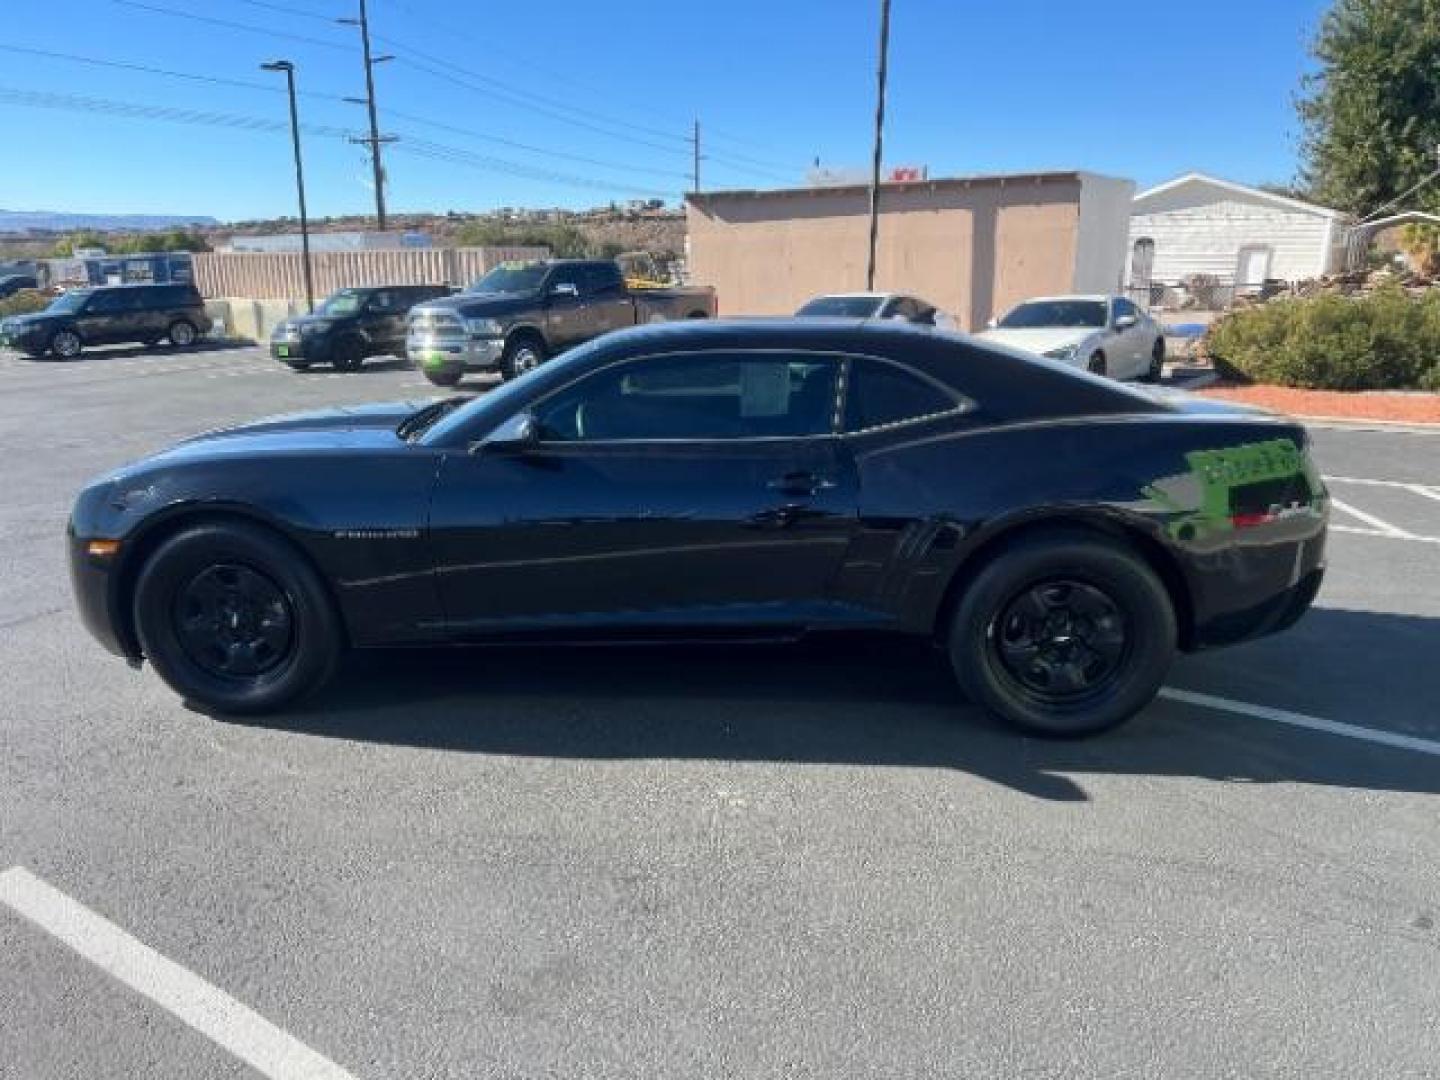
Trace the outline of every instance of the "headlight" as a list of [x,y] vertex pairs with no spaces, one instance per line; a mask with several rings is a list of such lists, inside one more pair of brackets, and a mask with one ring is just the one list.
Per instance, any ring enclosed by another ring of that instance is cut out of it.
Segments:
[[1047,358],[1065,361],[1073,359],[1077,351],[1078,346],[1074,345],[1069,345],[1045,351],[1042,355]]
[[490,318],[467,318],[463,320],[467,333],[479,337],[498,337],[503,335],[503,328],[498,320]]

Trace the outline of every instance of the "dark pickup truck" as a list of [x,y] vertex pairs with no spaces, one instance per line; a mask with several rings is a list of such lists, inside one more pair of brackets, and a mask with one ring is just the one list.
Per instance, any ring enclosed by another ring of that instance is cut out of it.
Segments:
[[649,322],[713,317],[716,309],[714,289],[696,287],[638,288],[628,285],[617,263],[606,260],[554,260],[498,266],[458,295],[418,305],[411,311],[406,342],[407,356],[436,385],[453,386],[468,372],[498,370],[506,380],[524,373],[555,354],[613,330]]

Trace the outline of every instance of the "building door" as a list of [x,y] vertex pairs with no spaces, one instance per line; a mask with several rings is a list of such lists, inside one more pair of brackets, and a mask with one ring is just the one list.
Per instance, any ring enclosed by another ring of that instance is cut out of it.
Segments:
[[1133,243],[1130,278],[1130,298],[1147,309],[1150,305],[1150,293],[1152,282],[1155,244],[1152,238],[1140,238]]
[[1268,275],[1272,252],[1271,247],[1260,245],[1248,245],[1240,249],[1235,281],[1237,289],[1247,291],[1258,290],[1264,283]]

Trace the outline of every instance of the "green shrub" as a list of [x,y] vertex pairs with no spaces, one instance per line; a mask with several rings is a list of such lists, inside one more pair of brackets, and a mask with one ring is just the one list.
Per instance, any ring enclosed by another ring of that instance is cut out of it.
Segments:
[[0,317],[5,317],[35,312],[43,309],[48,306],[52,298],[39,290],[21,290],[10,296],[0,300]]
[[1307,298],[1286,298],[1231,313],[1213,324],[1206,337],[1206,350],[1222,377],[1304,388],[1337,390],[1418,389],[1440,390],[1440,289],[1416,299],[1395,286],[1357,298],[1331,294]]

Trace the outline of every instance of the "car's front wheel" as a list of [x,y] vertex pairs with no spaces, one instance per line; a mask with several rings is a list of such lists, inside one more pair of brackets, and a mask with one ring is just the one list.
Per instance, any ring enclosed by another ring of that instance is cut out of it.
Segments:
[[1090,356],[1087,363],[1087,370],[1092,373],[1103,376],[1107,375],[1108,371],[1106,356],[1102,351],[1097,351]]
[[459,384],[462,378],[462,372],[458,370],[434,369],[424,368],[423,372],[428,381],[439,387],[451,388]]
[[167,337],[173,346],[181,348],[187,348],[194,344],[198,336],[197,328],[187,320],[177,320],[168,326]]
[[1141,381],[1156,383],[1161,380],[1166,353],[1164,336],[1159,336],[1156,340],[1151,352],[1150,362],[1147,370]]
[[500,362],[501,374],[506,381],[516,378],[532,370],[545,361],[547,355],[544,346],[534,337],[524,335],[512,339],[506,346]]
[[50,350],[53,354],[62,359],[74,359],[82,353],[83,343],[77,332],[66,329],[57,332],[51,339]]
[[365,345],[361,339],[351,336],[342,339],[335,344],[332,360],[333,367],[338,371],[345,372],[351,372],[358,371],[363,365],[365,358]]
[[280,708],[317,688],[331,675],[342,649],[342,627],[323,582],[300,553],[280,535],[244,522],[196,524],[165,541],[141,567],[134,593],[134,617],[142,650],[164,680],[183,698],[206,711],[224,714],[255,714]]
[[1020,729],[1043,735],[1074,737],[1097,733],[1122,724],[1154,699],[1170,666],[1176,643],[1176,619],[1168,593],[1150,566],[1127,545],[1081,531],[1058,530],[1024,539],[985,565],[966,587],[951,625],[948,648],[955,675],[967,697]]

